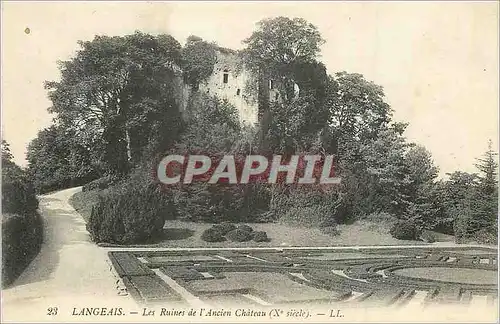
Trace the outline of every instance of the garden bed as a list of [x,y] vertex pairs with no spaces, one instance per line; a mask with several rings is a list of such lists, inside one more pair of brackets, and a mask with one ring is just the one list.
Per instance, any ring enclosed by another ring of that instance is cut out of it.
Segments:
[[194,281],[187,283],[195,291],[217,290],[226,289],[230,290],[235,289],[250,289],[252,294],[256,294],[265,301],[273,303],[280,303],[305,300],[312,299],[325,298],[329,299],[333,297],[331,292],[303,285],[289,279],[285,274],[275,273],[249,272],[225,272],[225,279],[205,281]]
[[[479,294],[490,296],[497,291],[497,285],[492,279],[485,283],[477,279],[482,270],[496,274],[497,265],[482,256],[474,256],[446,251],[442,249],[394,249],[386,256],[379,250],[365,248],[361,253],[355,249],[340,252],[306,249],[229,251],[225,250],[202,251],[122,252],[111,252],[113,264],[130,289],[130,293],[141,300],[155,300],[150,281],[160,279],[133,279],[137,277],[151,277],[152,269],[157,269],[195,296],[212,300],[215,305],[223,300],[246,301],[246,305],[260,304],[291,305],[309,303],[315,305],[334,302],[346,302],[350,305],[361,304],[368,306],[404,305],[417,295],[426,303],[466,303]],[[472,280],[446,282],[442,275],[459,278],[455,271],[464,272],[461,276]],[[431,272],[439,268],[435,278],[422,275]],[[159,293],[158,300],[169,299],[168,293]],[[422,272],[414,276],[407,275],[413,271]],[[418,292],[427,291],[425,299]],[[453,262],[448,262],[453,254]],[[160,280],[162,286],[166,281]]]
[[415,278],[419,278],[449,282],[469,284],[489,284],[493,285],[497,283],[498,275],[496,271],[491,270],[456,268],[430,267],[420,268],[414,267],[416,268],[407,268],[395,270],[394,274],[407,277]]

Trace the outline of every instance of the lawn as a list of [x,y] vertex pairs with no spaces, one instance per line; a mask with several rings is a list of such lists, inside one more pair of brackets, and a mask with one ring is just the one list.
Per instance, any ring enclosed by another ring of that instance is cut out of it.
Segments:
[[389,258],[387,259],[396,258],[407,257],[411,252],[407,255],[399,254],[385,254],[351,253],[325,253],[321,255],[317,256],[307,256],[303,257],[304,259],[321,260],[331,260],[354,259],[368,259]]
[[267,302],[274,303],[316,299],[327,298],[333,298],[334,294],[329,291],[315,288],[292,281],[286,275],[278,273],[252,272],[224,272],[225,278],[213,280],[201,280],[191,281],[187,284],[193,291],[214,291],[250,288],[256,291],[257,297],[260,297]]
[[[187,222],[176,220],[170,220],[165,222],[163,238],[158,243],[141,246],[155,247],[189,248],[196,247],[271,247],[332,246],[373,245],[402,245],[427,244],[420,241],[410,241],[398,240],[390,236],[390,234],[367,229],[367,224],[360,222],[349,225],[339,225],[340,234],[336,236],[331,236],[327,234],[323,234],[318,228],[312,228],[298,227],[274,223],[247,223],[256,231],[266,231],[270,241],[268,242],[256,242],[252,241],[244,242],[234,242],[230,241],[218,242],[207,242],[201,239],[202,232],[213,225],[206,223]],[[136,248],[142,245],[132,245]]]
[[395,270],[393,274],[414,278],[420,278],[450,282],[455,282],[467,284],[497,284],[497,271],[478,269],[455,268],[435,267],[421,267],[419,268],[407,268]]
[[[426,244],[421,241],[408,241],[395,239],[388,232],[388,226],[368,220],[359,221],[350,225],[338,225],[340,234],[335,236],[323,233],[317,228],[308,228],[275,223],[261,223],[249,224],[255,231],[265,231],[270,239],[270,242],[233,242],[229,241],[221,242],[206,242],[201,239],[202,232],[213,225],[206,223],[187,222],[176,220],[170,220],[165,222],[163,238],[157,243],[146,245],[150,247],[173,247],[177,248],[200,247],[258,247],[329,246],[374,245],[399,245]],[[69,201],[87,222],[93,205],[97,202],[99,191],[77,192]]]

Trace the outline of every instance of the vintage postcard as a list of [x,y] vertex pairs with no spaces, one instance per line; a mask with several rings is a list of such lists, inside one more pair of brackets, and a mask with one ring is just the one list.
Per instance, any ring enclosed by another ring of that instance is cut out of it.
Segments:
[[397,2],[390,1],[276,2],[228,2],[2,1],[2,263],[1,321],[6,323],[37,322],[65,323],[210,322],[245,323],[498,322],[498,171],[499,5],[498,1]]

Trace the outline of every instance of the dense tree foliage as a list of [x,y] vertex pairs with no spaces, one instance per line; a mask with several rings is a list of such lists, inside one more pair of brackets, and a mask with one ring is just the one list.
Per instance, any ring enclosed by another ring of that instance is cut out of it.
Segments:
[[96,152],[82,145],[75,139],[73,130],[64,128],[56,125],[53,125],[39,132],[37,137],[28,145],[27,158],[29,165],[28,171],[32,178],[34,186],[38,192],[42,192],[84,184],[96,178],[100,175],[100,168],[94,155]]
[[[298,127],[305,129],[311,134],[321,128],[326,116],[323,112],[324,106],[322,101],[326,87],[326,70],[323,64],[316,60],[320,51],[320,47],[324,42],[319,32],[315,26],[300,18],[277,17],[263,20],[258,23],[258,29],[249,37],[242,42],[247,46],[242,52],[243,59],[247,68],[258,76],[259,105],[262,114],[260,144],[263,150],[273,150],[284,148],[291,150],[291,138]],[[279,94],[279,101],[270,105],[269,98],[268,79],[273,81]],[[275,118],[283,119],[283,114],[288,110],[292,110],[290,125],[284,124]],[[276,136],[271,133],[278,133],[284,130],[287,135],[276,143]],[[303,100],[297,101],[297,89]],[[296,119],[300,119],[308,122],[301,122]],[[270,139],[273,143],[267,143]]]
[[36,198],[34,189],[29,177],[25,170],[22,169],[14,163],[12,153],[11,155],[9,144],[4,140],[2,140],[1,151],[2,149],[2,214],[12,213],[21,215],[34,213],[38,207],[38,201]]
[[179,110],[175,98],[174,78],[176,69],[181,63],[181,46],[173,37],[166,35],[153,36],[137,32],[123,37],[96,36],[94,40],[79,43],[82,48],[73,59],[61,63],[61,82],[46,82],[52,104],[50,111],[56,113],[58,118],[65,127],[73,130],[75,136],[85,139],[98,137],[100,141],[99,146],[92,149],[101,149],[100,157],[108,172],[127,173],[131,166],[141,158],[145,148],[150,148],[154,151],[168,147],[175,138],[181,124]]
[[[391,119],[392,115],[392,110],[389,105],[385,102],[383,88],[366,79],[360,74],[354,73],[340,72],[329,78],[327,97],[327,105],[329,108],[329,122],[332,130],[340,142],[350,139],[365,140],[369,140],[375,138],[380,130],[387,126]],[[341,147],[341,152],[345,148]]]
[[190,85],[195,89],[198,89],[199,83],[207,79],[212,74],[217,57],[216,56],[216,45],[211,43],[206,42],[202,39],[196,36],[189,36],[185,46],[182,50],[183,70],[185,82]]
[[[188,126],[172,152],[183,155],[194,154],[203,154],[211,157],[215,162],[224,155],[231,154],[235,155],[237,160],[239,155],[252,153],[256,149],[253,145],[254,135],[251,130],[244,128],[239,124],[237,111],[234,107],[225,101],[202,94],[194,95],[187,109],[192,113],[188,119]],[[172,194],[179,218],[186,220],[210,222],[227,220],[234,221],[242,221],[255,220],[262,208],[265,208],[267,196],[266,189],[258,185],[230,185],[221,183],[213,184],[201,182],[188,185],[179,185],[166,188],[168,193]]]
[[261,20],[258,24],[258,29],[252,33],[252,35],[243,41],[247,46],[245,53],[249,65],[255,68],[263,68],[270,69],[275,73],[283,73],[293,64],[301,62],[314,62],[320,51],[320,47],[324,42],[316,26],[312,25],[302,18],[296,18],[279,17]]
[[37,213],[38,203],[33,186],[27,173],[13,162],[13,157],[9,149],[9,145],[6,141],[2,140],[1,150],[2,150],[2,225],[2,287],[6,287],[16,279],[39,251],[43,238],[43,232],[41,218]]
[[[437,180],[438,171],[429,152],[423,147],[408,141],[404,134],[407,124],[393,120],[393,110],[385,99],[384,89],[358,73],[341,72],[330,74],[319,59],[320,48],[324,41],[315,26],[300,18],[277,17],[261,21],[254,32],[242,42],[247,46],[240,52],[243,63],[255,81],[261,118],[255,127],[240,125],[237,111],[229,102],[196,91],[199,84],[212,75],[220,47],[191,35],[183,48],[172,36],[137,33],[120,37],[97,36],[94,40],[80,43],[81,48],[73,59],[61,63],[61,81],[46,83],[53,106],[49,110],[57,114],[57,125],[42,131],[30,146],[28,157],[31,172],[38,186],[95,174],[105,176],[87,188],[109,187],[94,211],[89,228],[96,240],[130,243],[161,232],[161,220],[173,218],[202,222],[240,221],[278,221],[308,226],[320,226],[338,234],[335,225],[366,218],[395,223],[392,231],[396,237],[416,239],[423,230],[435,230],[456,235],[459,240],[491,240],[496,237],[498,180],[495,152],[491,149],[478,162],[479,175],[455,172],[445,180]],[[342,178],[341,184],[333,187],[258,184],[236,185],[197,183],[160,188],[151,175],[155,162],[167,153],[182,154],[198,153],[218,157],[229,153],[237,157],[249,154],[304,154],[335,155],[335,173]],[[184,83],[191,89],[185,110],[181,113],[179,97]],[[144,219],[145,226],[133,233],[135,221],[124,211],[128,208]],[[138,189],[135,197],[128,187]]]

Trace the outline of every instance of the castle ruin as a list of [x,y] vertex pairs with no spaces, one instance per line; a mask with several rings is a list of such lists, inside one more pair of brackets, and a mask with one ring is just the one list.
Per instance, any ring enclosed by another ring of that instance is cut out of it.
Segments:
[[[227,101],[237,109],[240,121],[243,124],[255,125],[260,119],[262,107],[259,108],[259,94],[265,96],[268,101],[279,100],[279,94],[274,80],[259,80],[257,76],[245,69],[242,60],[235,51],[219,48],[216,52],[216,61],[211,76],[199,84],[197,91],[203,93],[214,96]],[[190,86],[183,84],[183,110],[187,108],[187,99],[193,90]],[[259,91],[259,82],[264,82],[264,91]]]

